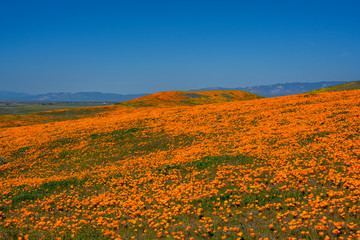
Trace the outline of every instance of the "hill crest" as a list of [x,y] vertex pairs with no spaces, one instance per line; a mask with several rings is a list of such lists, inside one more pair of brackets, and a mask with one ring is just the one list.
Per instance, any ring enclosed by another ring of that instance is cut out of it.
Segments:
[[183,106],[188,106],[206,104],[226,102],[237,101],[249,100],[263,98],[262,96],[244,91],[234,90],[214,90],[210,91],[174,91],[160,92],[148,95],[121,103],[119,104],[131,107],[160,107]]
[[354,81],[352,82],[344,83],[333,86],[322,88],[314,90],[305,93],[320,93],[324,92],[339,91],[351,90],[360,89],[360,81]]

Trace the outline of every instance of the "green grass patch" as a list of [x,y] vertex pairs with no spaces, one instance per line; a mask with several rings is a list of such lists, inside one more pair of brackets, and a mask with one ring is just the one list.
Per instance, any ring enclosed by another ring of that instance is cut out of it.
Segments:
[[223,155],[221,156],[207,156],[200,159],[200,160],[189,162],[185,164],[174,165],[170,165],[162,166],[154,170],[155,172],[167,175],[173,170],[176,169],[180,170],[184,172],[188,172],[189,169],[204,170],[206,169],[211,170],[222,164],[231,165],[246,165],[253,164],[255,159],[255,157],[248,156],[244,155],[231,156],[227,155]]
[[316,139],[325,137],[331,134],[331,132],[325,131],[324,132],[320,132],[312,134],[309,134],[303,138],[300,142],[300,145],[305,146],[309,144],[313,143],[317,140]]
[[14,157],[24,157],[26,155],[26,151],[30,149],[30,146],[26,146],[28,147],[22,147],[18,149],[17,150],[12,152],[11,156]]
[[108,236],[105,236],[101,231],[101,230],[96,228],[92,226],[83,226],[74,234],[73,238],[71,232],[68,232],[62,235],[61,238],[61,239],[66,240],[74,240],[72,239],[79,240],[85,240],[98,239],[102,239],[106,240],[107,239],[112,239]]
[[251,164],[254,162],[255,158],[250,156],[243,155],[231,156],[227,155],[223,155],[221,156],[208,156],[201,159],[200,160],[191,162],[186,165],[189,167],[193,167],[200,170],[206,169],[212,167],[223,164],[230,165],[246,165]]
[[167,175],[173,170],[176,169],[183,170],[184,168],[183,166],[179,165],[169,165],[171,166],[167,166],[161,167],[156,169],[155,171],[160,174]]
[[246,206],[250,204],[256,204],[260,206],[262,206],[269,203],[280,203],[284,202],[285,199],[289,198],[293,198],[296,200],[303,198],[303,196],[306,194],[299,191],[283,191],[276,189],[269,191],[262,191],[258,193],[251,193],[241,194],[242,198],[242,201],[240,206],[242,207]]
[[232,194],[230,193],[217,193],[219,194],[208,197],[196,200],[191,203],[195,206],[200,206],[204,208],[206,210],[213,209],[215,205],[213,204],[216,203],[222,203],[229,200],[231,198]]
[[[83,114],[93,113],[90,111],[99,111],[103,107],[103,103],[89,102],[59,102],[53,101],[55,102],[33,101],[0,101],[0,115],[19,115],[39,113],[47,115],[48,114],[52,115],[52,113],[42,113],[48,111],[67,109],[66,112],[70,113],[73,111],[70,109],[77,109],[81,108],[88,109],[90,110],[84,110],[86,112]],[[97,110],[96,106],[100,106]],[[68,114],[66,113],[59,113],[62,114]],[[72,113],[75,114],[77,113]]]
[[123,139],[132,134],[141,130],[143,129],[137,128],[131,128],[129,129],[121,129],[117,130],[107,133],[101,133],[91,134],[90,137],[92,139],[96,139],[104,137],[109,136],[118,140]]
[[69,138],[62,138],[55,140],[51,142],[54,147],[58,147],[69,144],[72,144],[76,142],[76,139],[72,138],[71,138],[67,137]]
[[51,195],[56,191],[62,191],[66,189],[70,189],[72,187],[70,186],[77,187],[78,187],[82,185],[86,180],[87,179],[84,179],[80,180],[75,178],[71,178],[69,179],[54,181],[46,182],[38,186],[39,187],[30,188],[26,185],[21,185],[15,188],[14,190],[15,194],[11,197],[13,204],[18,204],[24,201],[30,201],[44,198],[45,197]]
[[0,157],[0,165],[6,164],[7,162],[4,157]]
[[333,86],[310,91],[306,93],[320,93],[325,92],[336,91],[353,90],[360,89],[360,81],[355,81],[353,82],[352,82],[340,84]]
[[71,150],[67,149],[69,150],[62,150],[58,155],[59,158],[62,159],[68,158],[72,156],[75,156],[78,151]]

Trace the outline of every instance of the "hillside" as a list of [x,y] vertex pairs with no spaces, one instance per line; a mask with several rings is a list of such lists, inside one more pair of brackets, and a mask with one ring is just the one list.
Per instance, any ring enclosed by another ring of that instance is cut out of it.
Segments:
[[338,91],[351,90],[360,89],[360,81],[356,81],[352,82],[346,83],[336,85],[334,86],[323,88],[322,88],[307,92],[308,93],[317,93],[333,91]]
[[4,101],[0,100],[0,115],[24,115],[34,113],[41,113],[46,111],[61,110],[67,109],[86,108],[98,106],[110,105],[112,103],[96,102],[68,102],[70,101],[62,102],[56,101],[52,102],[44,101],[10,101],[8,100]]
[[237,90],[250,92],[265,97],[276,97],[280,96],[293,95],[302,93],[321,88],[329,87],[335,85],[339,84],[346,83],[345,81],[323,81],[321,82],[296,82],[282,83],[266,85],[261,85],[246,87],[224,88],[209,88],[199,89],[202,90]]
[[237,101],[249,100],[263,98],[255,94],[250,93],[242,91],[232,90],[215,90],[213,91],[177,91],[161,92],[153,94],[148,95],[138,98],[121,103],[123,105],[133,107],[158,107],[181,106],[189,106],[205,104],[226,102]]
[[[175,93],[174,107],[136,107],[110,106],[64,111],[47,112],[42,115],[41,121],[28,123],[27,116],[18,116],[17,125],[9,126],[7,118],[0,118],[0,239],[242,239],[360,239],[360,109],[360,90],[298,95],[190,106],[178,106],[179,98]],[[76,118],[70,118],[76,112]]]
[[[34,102],[30,105],[31,102],[17,102],[13,103],[5,102],[2,107],[0,101],[0,128],[5,127],[21,126],[70,120],[89,118],[106,115],[111,115],[113,111],[121,112],[126,112],[128,108],[153,107],[169,107],[190,106],[206,104],[248,100],[263,98],[255,94],[234,90],[228,90],[226,91],[201,91],[197,92],[191,91],[162,92],[148,95],[136,99],[113,105],[86,107],[86,105],[94,104],[95,102],[82,103],[78,102]],[[51,105],[43,105],[45,103]]]

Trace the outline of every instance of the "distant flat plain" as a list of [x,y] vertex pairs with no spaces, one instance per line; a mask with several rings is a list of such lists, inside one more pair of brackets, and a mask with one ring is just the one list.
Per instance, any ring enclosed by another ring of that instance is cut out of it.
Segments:
[[88,107],[101,106],[114,104],[114,102],[74,102],[42,101],[12,101],[0,100],[0,115],[21,115],[26,114],[37,113],[47,111],[57,110],[64,109],[72,109]]

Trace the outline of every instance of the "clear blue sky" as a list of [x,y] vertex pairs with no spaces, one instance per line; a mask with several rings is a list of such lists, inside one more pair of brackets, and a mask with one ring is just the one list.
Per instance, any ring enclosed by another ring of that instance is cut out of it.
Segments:
[[360,0],[318,1],[295,0],[281,1],[259,1],[223,0],[213,1],[181,0],[153,1],[121,0],[115,1],[43,0],[10,0],[0,2],[0,90],[33,93],[43,93],[55,91],[75,92],[80,91],[97,91],[117,93],[148,93],[169,90],[186,90],[207,87],[240,87],[287,82],[346,81],[360,80]]

